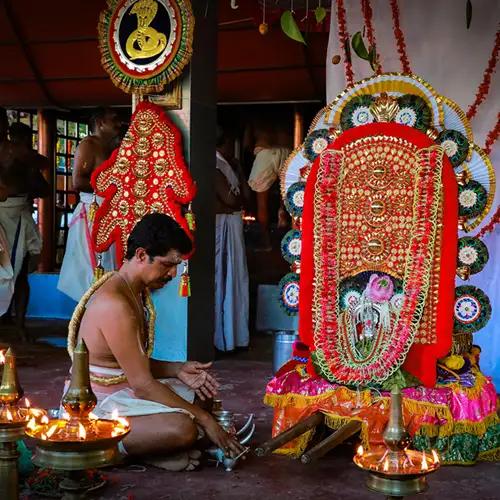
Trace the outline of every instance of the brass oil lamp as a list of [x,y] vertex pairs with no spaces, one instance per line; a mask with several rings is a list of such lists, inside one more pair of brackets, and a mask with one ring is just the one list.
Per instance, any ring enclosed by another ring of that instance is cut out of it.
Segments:
[[385,446],[366,453],[360,445],[353,460],[356,465],[369,473],[366,484],[368,489],[386,495],[387,499],[401,499],[408,495],[412,495],[426,491],[428,487],[426,476],[439,468],[440,464],[438,455],[433,449],[431,453],[422,452],[408,449],[411,440],[403,424],[402,397],[399,388],[392,388],[391,397],[390,418],[383,435]]
[[98,419],[92,412],[96,405],[97,399],[91,388],[89,373],[89,353],[82,339],[74,350],[70,384],[62,400],[62,405],[65,411],[64,418],[47,420],[42,424],[30,419],[25,433],[36,441],[36,450],[32,461],[38,466],[67,472],[66,476],[59,486],[65,493],[64,499],[81,498],[81,494],[95,485],[86,480],[85,470],[112,465],[120,461],[118,443],[131,431],[127,419],[117,417],[112,420]]
[[6,352],[0,351],[0,364],[4,366],[0,388],[0,498],[15,500],[19,495],[19,482],[17,441],[24,438],[24,430],[28,422],[32,417],[35,421],[46,417],[45,411],[39,409],[31,408],[28,400],[24,399],[24,407],[20,402],[24,392],[19,382],[16,366],[16,360],[11,347]]

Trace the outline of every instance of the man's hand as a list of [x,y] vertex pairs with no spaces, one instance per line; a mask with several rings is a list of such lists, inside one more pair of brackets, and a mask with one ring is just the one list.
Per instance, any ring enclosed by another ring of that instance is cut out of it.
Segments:
[[213,398],[217,393],[217,388],[220,386],[216,380],[207,370],[211,367],[212,363],[203,364],[195,361],[188,361],[182,365],[177,375],[178,379],[194,390],[197,396],[202,400]]
[[231,436],[211,417],[201,424],[206,432],[209,439],[218,447],[222,450],[227,457],[235,458],[246,449],[232,436]]

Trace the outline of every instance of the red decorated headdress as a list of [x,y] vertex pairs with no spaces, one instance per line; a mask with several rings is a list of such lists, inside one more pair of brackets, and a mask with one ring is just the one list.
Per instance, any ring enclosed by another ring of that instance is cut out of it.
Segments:
[[192,237],[186,220],[182,213],[182,205],[190,203],[195,196],[195,185],[184,160],[181,133],[166,115],[161,107],[148,102],[140,102],[133,115],[130,126],[119,148],[114,151],[110,158],[98,167],[94,172],[91,180],[95,193],[105,199],[96,212],[92,233],[96,252],[106,251],[112,243],[116,243],[117,262],[121,263],[126,251],[127,239],[136,223],[145,215],[152,212],[163,213],[171,217]]

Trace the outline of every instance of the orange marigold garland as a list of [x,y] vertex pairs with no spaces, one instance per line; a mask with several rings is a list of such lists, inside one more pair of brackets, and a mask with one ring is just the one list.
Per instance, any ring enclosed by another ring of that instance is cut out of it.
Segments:
[[396,41],[399,55],[402,66],[403,72],[407,74],[411,74],[411,70],[407,53],[407,50],[403,32],[400,25],[400,13],[398,4],[396,0],[390,0],[391,10],[392,10],[393,28],[394,34]]
[[337,13],[338,27],[339,45],[343,48],[344,54],[344,62],[345,76],[347,85],[352,85],[354,82],[354,76],[349,45],[350,41],[349,34],[347,30],[346,17],[346,13],[343,0],[337,0]]
[[475,116],[480,105],[488,95],[491,83],[491,77],[495,71],[498,60],[500,49],[500,30],[497,30],[495,38],[495,43],[487,67],[484,72],[482,81],[478,88],[474,102],[469,108],[466,114],[468,120],[471,120]]
[[374,48],[376,52],[376,73],[380,74],[383,72],[381,63],[380,62],[380,54],[376,50],[376,41],[374,29],[373,24],[373,12],[371,7],[370,0],[361,0],[361,8],[363,13],[364,19],[364,24],[366,28],[366,33],[370,48]]

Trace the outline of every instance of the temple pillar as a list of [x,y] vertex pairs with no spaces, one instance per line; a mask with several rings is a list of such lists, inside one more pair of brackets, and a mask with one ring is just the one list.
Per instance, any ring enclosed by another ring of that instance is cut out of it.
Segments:
[[53,114],[46,110],[38,110],[38,152],[49,159],[49,168],[43,172],[44,177],[51,187],[51,192],[50,196],[44,199],[40,199],[38,203],[38,212],[39,216],[38,223],[43,242],[43,246],[40,261],[38,268],[39,272],[48,272],[53,271],[55,258],[54,223],[55,174],[54,163],[54,152],[55,118]]

